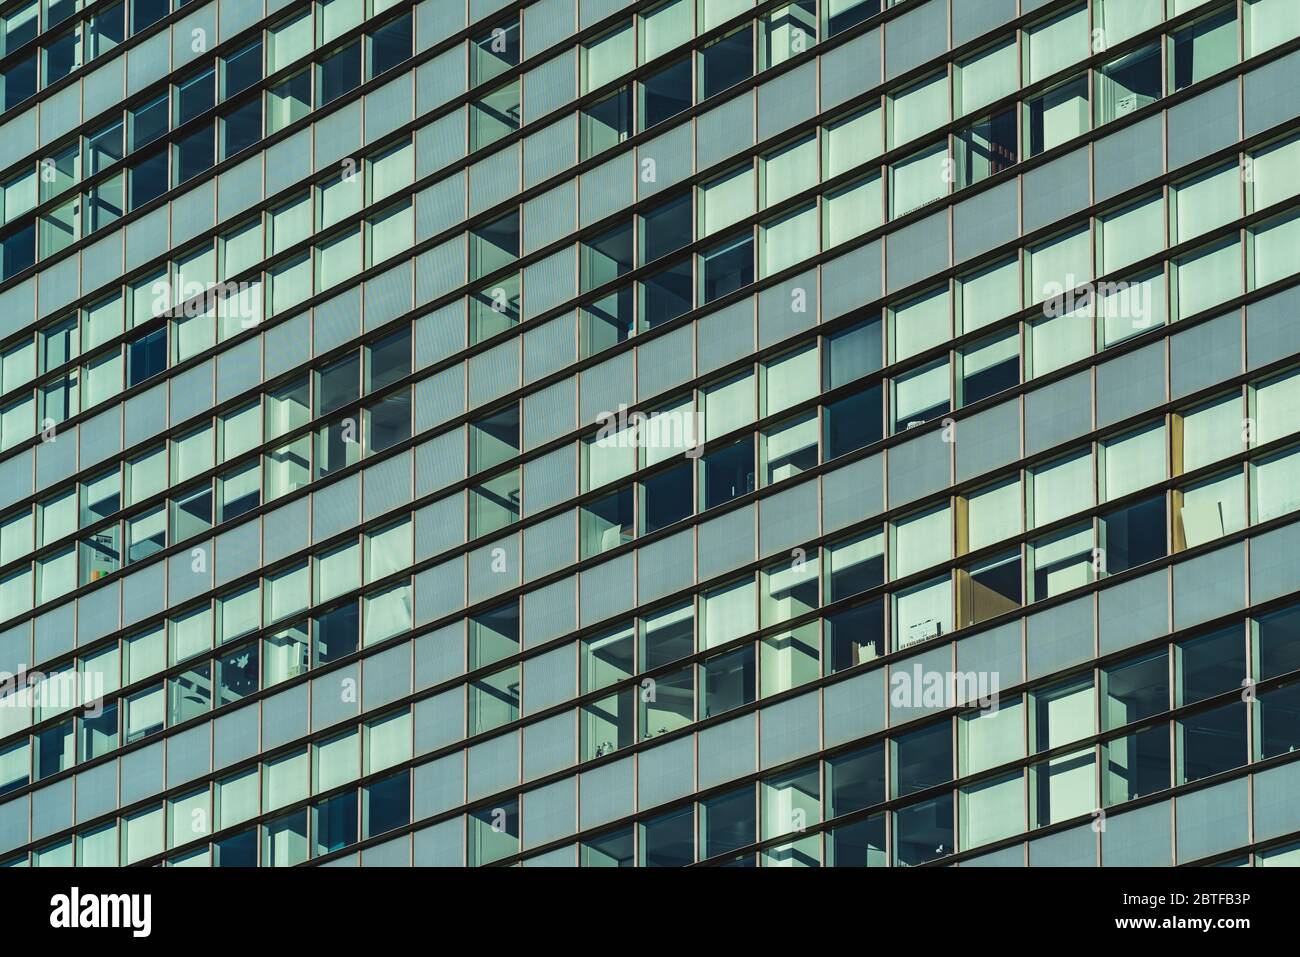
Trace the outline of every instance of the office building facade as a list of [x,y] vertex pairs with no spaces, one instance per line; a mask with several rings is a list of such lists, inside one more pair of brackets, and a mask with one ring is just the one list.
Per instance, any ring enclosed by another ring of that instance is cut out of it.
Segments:
[[1278,865],[1300,861],[1300,417],[1300,6],[1283,0],[21,0],[0,11],[0,755],[0,863],[16,866],[528,866]]

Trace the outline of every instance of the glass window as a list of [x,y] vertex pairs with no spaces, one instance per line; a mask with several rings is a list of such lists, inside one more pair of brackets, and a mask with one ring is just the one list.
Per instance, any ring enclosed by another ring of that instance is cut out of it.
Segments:
[[1089,128],[1088,87],[1087,75],[1083,75],[1063,83],[1026,101],[1028,126],[1026,138],[1028,142],[1028,156],[1035,156],[1086,132]]
[[[221,264],[220,276],[224,280],[229,280],[261,260],[263,256],[263,227],[260,219],[253,219],[239,225],[220,236],[218,242]],[[305,236],[304,227],[310,231],[310,206],[304,204],[304,197],[299,197],[273,215],[271,226],[273,231],[278,226],[281,232],[276,250],[286,248]],[[299,217],[308,216],[306,223],[295,224],[291,222],[295,214]],[[295,228],[301,235],[295,237]]]
[[1191,704],[1240,687],[1246,675],[1246,641],[1240,625],[1232,625],[1195,638],[1184,640],[1174,646],[1177,701],[1179,707]]
[[309,644],[307,632],[303,626],[297,625],[278,630],[264,638],[261,656],[264,663],[264,683],[268,687],[305,673],[308,667],[309,655]]
[[1251,502],[1253,522],[1262,522],[1300,508],[1300,453],[1293,449],[1253,461],[1250,466],[1251,474]]
[[752,26],[746,26],[703,47],[699,53],[699,66],[698,70],[700,98],[707,99],[749,78],[753,71]]
[[1207,247],[1182,257],[1176,261],[1176,287],[1177,315],[1179,319],[1184,319],[1217,305],[1242,293],[1242,275],[1240,243],[1235,237]]
[[633,488],[629,486],[582,505],[579,509],[581,538],[580,556],[584,559],[600,554],[632,540],[634,531],[633,504]]
[[317,374],[316,394],[317,398],[317,415],[326,415],[359,398],[360,392],[361,356],[358,350],[341,359],[322,368]]
[[1042,376],[1092,354],[1094,346],[1094,324],[1091,319],[1091,304],[1085,296],[1080,296],[1084,303],[1072,311],[1062,313],[1061,309],[1068,307],[1074,297],[1068,293],[1063,299],[1055,298],[1044,308],[1050,317],[1033,319],[1026,323],[1026,373],[1028,378]]
[[219,416],[220,431],[218,438],[220,446],[220,460],[225,463],[262,443],[261,428],[263,415],[258,400]]
[[[122,120],[117,120],[87,134],[85,143],[86,157],[86,172],[88,176],[101,172],[124,157],[123,140],[124,127]],[[9,190],[11,185],[5,184],[5,199],[6,221],[9,217]],[[33,186],[35,181],[30,181],[27,185]]]
[[1300,214],[1292,214],[1272,219],[1253,228],[1250,233],[1250,246],[1253,269],[1250,288],[1257,289],[1300,272]]
[[1099,556],[1099,571],[1108,574],[1116,574],[1167,555],[1166,515],[1166,502],[1163,493],[1101,515],[1100,525]]
[[1016,164],[1018,152],[1016,110],[1008,109],[978,122],[956,133],[955,152],[957,188],[965,188]]
[[309,380],[305,375],[266,394],[265,415],[265,430],[267,439],[273,439],[306,425],[310,421]]
[[257,643],[254,642],[220,656],[216,663],[217,670],[218,696],[216,706],[235,702],[259,690],[259,660]]
[[900,797],[951,781],[953,777],[952,726],[947,719],[924,728],[899,735],[893,741],[893,797]]
[[1300,404],[1300,370],[1291,370],[1255,384],[1252,406],[1255,422],[1252,444],[1257,446],[1289,434],[1295,430],[1294,411]]
[[763,430],[759,437],[760,443],[761,475],[764,485],[770,485],[803,473],[818,463],[818,429],[816,411],[810,410]]
[[[817,184],[818,167],[816,138],[813,133],[798,139],[758,157],[763,176],[759,179],[761,193],[760,204],[763,209],[776,204]],[[726,226],[742,217],[737,216],[721,225]],[[709,233],[722,226],[709,227]],[[747,202],[747,197],[739,197]]]
[[961,373],[958,379],[958,405],[968,405],[1011,388],[1020,383],[1020,336],[1015,329],[964,347],[958,352]]
[[[693,101],[692,59],[688,57],[646,76],[638,88],[640,99],[639,118],[641,129],[648,129],[673,117],[690,108]],[[687,0],[676,0],[684,6]]]
[[1238,218],[1241,214],[1241,179],[1239,167],[1234,163],[1175,185],[1173,189],[1175,202],[1172,207],[1174,242],[1183,242]]
[[125,743],[130,743],[161,731],[163,727],[165,706],[164,686],[160,683],[154,687],[135,693],[125,699]]
[[753,168],[749,166],[742,166],[700,186],[700,237],[708,236],[755,213],[755,182]]
[[959,621],[962,626],[968,626],[1016,609],[1023,603],[1020,556],[1018,550],[984,559],[958,570],[958,593]]
[[15,50],[36,38],[39,28],[37,0],[31,0],[31,2],[18,5],[0,17],[0,35],[3,39],[6,52]]
[[892,524],[892,578],[902,578],[922,569],[945,561],[952,557],[952,522],[950,509],[946,504],[941,507],[900,519]]
[[128,117],[130,136],[130,151],[137,150],[167,133],[169,127],[168,120],[168,95],[164,93],[129,111]]
[[630,87],[625,87],[579,110],[579,142],[581,159],[588,159],[614,147],[632,135],[632,99]]
[[1133,278],[1118,282],[1097,284],[1095,306],[1102,347],[1109,347],[1153,327],[1164,325],[1166,320],[1165,280],[1163,266],[1159,265]]
[[1033,527],[1042,526],[1081,509],[1091,507],[1095,502],[1093,492],[1091,451],[1086,449],[1029,470],[1029,513]]
[[826,801],[828,818],[835,818],[885,801],[885,750],[882,743],[826,759]]
[[874,174],[823,195],[823,246],[827,248],[846,242],[884,223],[882,184],[880,174]]
[[[320,242],[315,249],[316,289],[324,291],[339,283],[347,281],[362,269],[362,232],[359,224]],[[287,279],[292,282],[292,276],[282,273],[274,276],[283,283]],[[304,284],[303,295],[296,297],[303,298],[310,289],[310,279]],[[297,299],[292,296],[286,299],[284,308],[288,308]],[[276,312],[283,311],[277,307]]]
[[754,630],[757,626],[757,611],[754,581],[750,579],[735,582],[706,592],[702,599],[701,644],[704,649],[715,647]]
[[702,389],[702,397],[705,409],[706,440],[711,440],[752,422],[755,416],[755,378],[751,371],[739,376]]
[[1093,533],[1090,524],[1071,528],[1031,541],[1028,547],[1029,565],[1032,572],[1029,582],[1029,601],[1035,601],[1054,596],[1086,584],[1093,580],[1095,554],[1093,544]]
[[409,200],[396,204],[366,220],[366,267],[372,266],[389,259],[410,247],[414,238],[414,217],[413,208]]
[[363,597],[363,611],[364,645],[370,645],[409,630],[412,622],[411,587],[409,581],[403,581]]
[[313,50],[312,23],[312,11],[308,9],[289,17],[269,29],[267,35],[267,73],[274,73]]
[[[218,828],[232,827],[250,818],[255,817],[261,805],[256,765],[245,771],[241,771],[223,780],[217,780],[217,806],[216,815]],[[252,850],[253,863],[256,863],[256,850]]]
[[1097,0],[1094,6],[1095,25],[1101,32],[1104,45],[1099,49],[1107,49],[1159,23],[1163,19],[1165,0]]
[[832,402],[825,406],[825,456],[828,460],[862,448],[880,439],[883,435],[882,424],[883,406],[881,385],[877,384],[859,390],[841,399]]
[[1077,288],[1092,277],[1089,227],[1085,225],[1031,247],[1027,252],[1029,291],[1032,302],[1048,301],[1048,316],[1058,316],[1072,308],[1072,302],[1063,295]]
[[928,291],[898,305],[892,311],[892,330],[891,339],[894,349],[894,361],[901,361],[925,351],[951,338],[950,307],[949,289],[944,285]]
[[1021,699],[1017,695],[1013,700],[1000,702],[997,708],[966,712],[960,715],[958,723],[958,750],[961,776],[975,774],[1024,757],[1026,752],[1024,724],[1024,710]]
[[887,114],[889,127],[888,144],[891,149],[911,141],[947,123],[949,119],[949,93],[947,72],[943,71],[913,85],[889,98]]
[[368,721],[365,726],[365,774],[371,774],[411,758],[411,741],[410,710],[403,710],[394,714]]
[[1300,8],[1285,0],[1247,0],[1243,9],[1246,52],[1246,56],[1255,56],[1300,35]]
[[257,629],[261,624],[261,607],[259,586],[255,583],[238,591],[218,597],[216,603],[219,639],[223,643],[239,637]]
[[519,667],[515,665],[469,683],[469,734],[475,734],[485,732],[517,719],[519,700]]
[[261,505],[261,465],[255,461],[232,469],[224,475],[217,476],[217,488],[220,492],[220,509],[217,513],[217,521],[230,521]]
[[1113,500],[1148,485],[1161,481],[1166,477],[1165,428],[1164,423],[1156,423],[1101,443],[1101,472],[1103,501]]
[[311,70],[303,70],[272,87],[267,91],[266,130],[267,136],[287,127],[308,114],[311,109]]
[[1019,55],[1014,37],[972,55],[956,64],[956,85],[955,99],[958,109],[958,116],[965,116],[1013,92],[1018,88],[1019,74]]
[[737,649],[705,659],[701,664],[700,684],[702,691],[701,719],[719,715],[756,700],[756,673],[755,650],[752,642]]
[[1086,4],[1079,5],[1057,16],[1029,27],[1025,32],[1025,40],[1027,48],[1027,83],[1033,83],[1059,72],[1073,63],[1085,58],[1090,52]]
[[822,5],[826,36],[833,36],[879,13],[882,5],[881,0],[824,0]]
[[1020,479],[1016,476],[970,493],[966,499],[966,529],[957,528],[959,551],[963,553],[977,550],[1022,532],[1020,489]]
[[917,585],[899,592],[893,596],[893,620],[895,636],[894,645],[896,651],[917,643],[949,633],[953,630],[952,587],[951,578],[946,575],[941,578]]
[[1154,43],[1149,46],[1127,53],[1100,66],[1096,72],[1095,103],[1096,122],[1098,126],[1135,112],[1160,98],[1162,93],[1161,56],[1159,43]]
[[1175,548],[1192,547],[1244,528],[1246,524],[1245,483],[1243,473],[1238,469],[1226,474],[1207,479],[1176,491],[1174,499],[1176,512],[1173,532]]
[[882,420],[883,416],[882,388],[880,384],[874,384],[825,405],[825,425],[824,442],[825,456],[827,460],[849,453],[879,440],[883,434]]
[[772,275],[790,266],[813,256],[819,251],[819,234],[816,203],[792,211],[760,225],[760,278]]
[[581,48],[582,82],[582,92],[586,93],[610,83],[636,65],[635,48],[635,35],[632,21],[629,20],[604,34],[583,44]]
[[213,426],[207,425],[172,440],[171,473],[171,483],[177,483],[185,481],[214,466]]
[[641,219],[641,263],[648,263],[688,245],[693,240],[692,217],[692,196],[688,193],[644,212]]
[[962,849],[973,848],[1023,832],[1026,826],[1024,799],[1025,793],[1025,780],[1022,772],[1015,772],[962,787],[959,792],[961,821],[961,837]]
[[689,41],[694,34],[694,4],[687,0],[668,0],[642,13],[640,31],[640,62],[644,63],[668,52]]
[[950,388],[948,362],[943,359],[899,376],[894,381],[894,432],[899,433],[943,415],[950,411]]
[[[408,13],[387,22],[368,35],[368,74],[371,78],[378,76],[412,56],[412,16]],[[511,29],[506,31],[507,38],[518,35],[517,24],[511,24]],[[512,45],[517,51],[518,43],[517,38]],[[377,7],[372,13],[379,13]]]
[[818,352],[815,343],[769,360],[763,366],[762,416],[783,411],[817,395],[818,379]]
[[81,179],[81,154],[79,148],[74,145],[41,162],[40,195],[42,202],[57,196],[73,186]]
[[769,69],[803,52],[816,44],[816,0],[799,0],[794,3],[778,8],[760,19],[759,69]]
[[130,505],[137,504],[162,491],[168,484],[165,446],[160,446],[155,449],[147,451],[127,461],[126,483],[128,491],[125,504]]
[[164,848],[164,808],[161,803],[155,808],[147,809],[123,818],[122,823],[122,864],[129,864],[162,852]]
[[1021,289],[1018,260],[1014,258],[985,266],[974,272],[958,277],[957,282],[958,293],[955,302],[957,327],[960,332],[971,332],[1021,309]]
[[[834,673],[875,659],[886,653],[884,614],[884,598],[877,599],[828,615],[825,620],[823,657],[826,673]],[[883,566],[883,559],[877,565]]]
[[1176,471],[1180,473],[1197,469],[1204,465],[1242,450],[1245,424],[1240,395],[1228,395],[1199,406],[1182,414],[1180,418],[1182,426],[1181,461]]
[[326,55],[317,65],[318,106],[323,106],[344,95],[357,87],[361,81],[361,41],[358,39],[335,51]]
[[321,230],[327,229],[344,220],[361,210],[363,197],[360,178],[355,173],[341,175],[328,179],[318,186],[318,218]]
[[[2,196],[4,221],[11,222],[37,205],[37,176],[33,170],[18,175],[0,185],[0,198]],[[118,135],[120,140],[120,130]]]
[[891,218],[897,218],[938,200],[947,195],[951,180],[946,143],[941,143],[895,162],[890,169]]
[[819,563],[816,556],[798,558],[763,569],[761,573],[762,589],[761,599],[762,603],[760,622],[763,627],[784,622],[813,610],[819,606]]
[[694,649],[694,607],[689,603],[646,615],[641,622],[641,647],[640,660],[641,670],[649,670],[675,661],[692,653]]
[[260,37],[240,49],[236,50],[221,58],[221,99],[228,99],[247,89],[262,79],[262,42]]
[[358,605],[354,599],[330,609],[316,613],[313,618],[314,649],[313,660],[317,666],[339,659],[356,651],[360,645],[360,623]]
[[371,202],[378,202],[410,185],[414,176],[414,149],[411,142],[407,141],[369,158],[367,163],[368,173],[366,179]]
[[823,179],[829,179],[858,166],[865,161],[879,156],[884,148],[884,142],[880,108],[874,105],[824,124],[822,128],[823,156]]
[[1175,722],[1177,765],[1177,784],[1187,783],[1242,766],[1248,760],[1247,731],[1247,719],[1249,712],[1242,702],[1235,701],[1228,704],[1181,718]]
[[700,802],[700,860],[708,859],[731,852],[757,841],[757,814],[753,787],[749,785]]
[[1162,194],[1157,193],[1129,205],[1118,211],[1100,216],[1098,237],[1102,273],[1108,274],[1156,253],[1164,248],[1164,206]]
[[1030,747],[1032,754],[1067,745],[1095,733],[1095,696],[1093,678],[1090,674],[1068,679],[1031,691],[1029,695],[1030,709],[1029,719]]
[[316,601],[320,603],[328,602],[337,596],[360,586],[360,549],[355,541],[317,556],[315,562],[315,587]]
[[179,126],[200,115],[214,105],[216,85],[215,71],[212,66],[176,83],[175,125]]
[[1237,32],[1236,9],[1233,5],[1172,33],[1172,49],[1169,61],[1170,67],[1171,90],[1178,91],[1225,69],[1237,62]]
[[[801,832],[821,821],[820,768],[815,764],[785,772],[768,778],[761,782],[762,840],[793,832]],[[772,848],[768,851],[780,862],[791,863],[796,854],[786,857],[784,848]],[[765,856],[765,866],[769,859]]]

